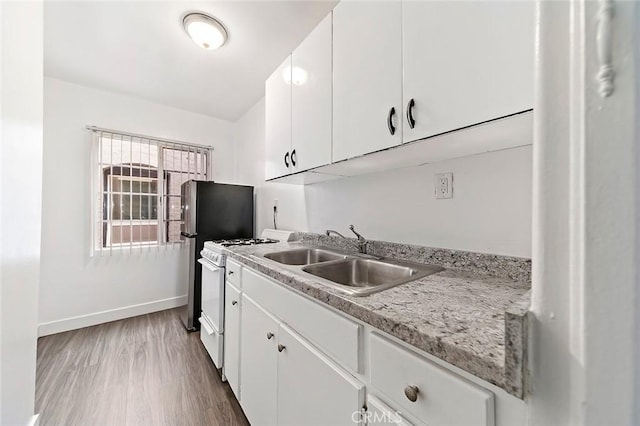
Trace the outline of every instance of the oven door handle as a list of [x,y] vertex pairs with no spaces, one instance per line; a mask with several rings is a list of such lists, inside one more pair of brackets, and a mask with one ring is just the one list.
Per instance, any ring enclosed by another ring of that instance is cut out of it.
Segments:
[[212,263],[204,258],[201,258],[197,261],[205,267],[212,272],[216,272],[220,270],[220,268],[216,266]]
[[210,325],[208,321],[202,317],[198,318],[198,320],[201,324],[203,328],[204,328],[208,335],[210,335],[214,334],[215,331],[214,330]]

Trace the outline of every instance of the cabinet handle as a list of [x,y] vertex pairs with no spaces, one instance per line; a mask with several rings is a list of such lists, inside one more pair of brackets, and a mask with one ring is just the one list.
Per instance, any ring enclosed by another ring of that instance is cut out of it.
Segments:
[[409,385],[405,387],[404,392],[405,396],[412,402],[416,402],[418,397],[419,389],[417,386],[413,385]]
[[274,336],[275,335],[271,332],[267,332],[266,336],[268,340],[272,339]]
[[284,157],[284,162],[286,167],[289,168],[289,154],[290,156],[289,152],[287,152]]
[[395,114],[395,107],[392,107],[389,111],[387,119],[387,123],[390,134],[393,135],[395,134],[395,127],[392,122],[392,119]]
[[234,273],[234,271],[228,271],[228,275],[233,275]]
[[292,166],[296,166],[296,150],[294,149],[291,153],[291,160]]
[[280,345],[279,343],[277,347],[279,352],[283,352],[283,351],[285,348],[285,346],[281,344]]
[[414,106],[415,106],[415,102],[413,98],[408,102],[407,106],[406,113],[408,123],[410,128],[413,129],[415,126],[415,120],[413,117],[412,111]]
[[238,301],[236,300],[234,300],[230,303],[234,306],[237,305]]

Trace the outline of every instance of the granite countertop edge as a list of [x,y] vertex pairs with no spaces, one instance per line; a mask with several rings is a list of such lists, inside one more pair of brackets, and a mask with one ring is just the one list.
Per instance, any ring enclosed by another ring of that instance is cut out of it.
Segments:
[[[243,253],[232,247],[223,249],[226,255],[266,275],[287,286],[393,336],[414,347],[430,354],[467,372],[505,390],[520,399],[524,397],[526,364],[526,335],[530,290],[508,308],[505,313],[505,356],[504,360],[498,360],[472,352],[443,340],[439,336],[425,333],[408,324],[387,317],[374,310],[358,304],[341,293],[307,277],[303,276],[297,271],[283,265],[279,265],[258,255]],[[288,243],[289,248],[301,247],[301,243]],[[316,246],[307,242],[303,246]]]

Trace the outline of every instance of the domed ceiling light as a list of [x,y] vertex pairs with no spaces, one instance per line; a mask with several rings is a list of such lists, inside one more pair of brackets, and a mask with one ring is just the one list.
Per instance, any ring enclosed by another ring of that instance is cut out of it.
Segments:
[[206,14],[198,12],[193,12],[184,16],[183,21],[183,26],[185,31],[196,44],[201,47],[208,50],[214,50],[222,46],[228,40],[228,34],[225,28],[220,21]]

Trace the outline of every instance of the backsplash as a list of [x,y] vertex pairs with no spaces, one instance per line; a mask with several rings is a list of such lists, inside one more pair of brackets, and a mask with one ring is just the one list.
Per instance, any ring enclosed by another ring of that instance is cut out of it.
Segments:
[[[437,265],[450,269],[466,270],[484,275],[508,278],[522,282],[531,283],[531,260],[526,258],[496,255],[438,248],[433,248],[407,244],[369,240],[367,253],[371,255]],[[346,251],[357,251],[357,240],[353,238],[344,238],[301,232],[298,238],[304,243],[316,246],[324,246]]]

